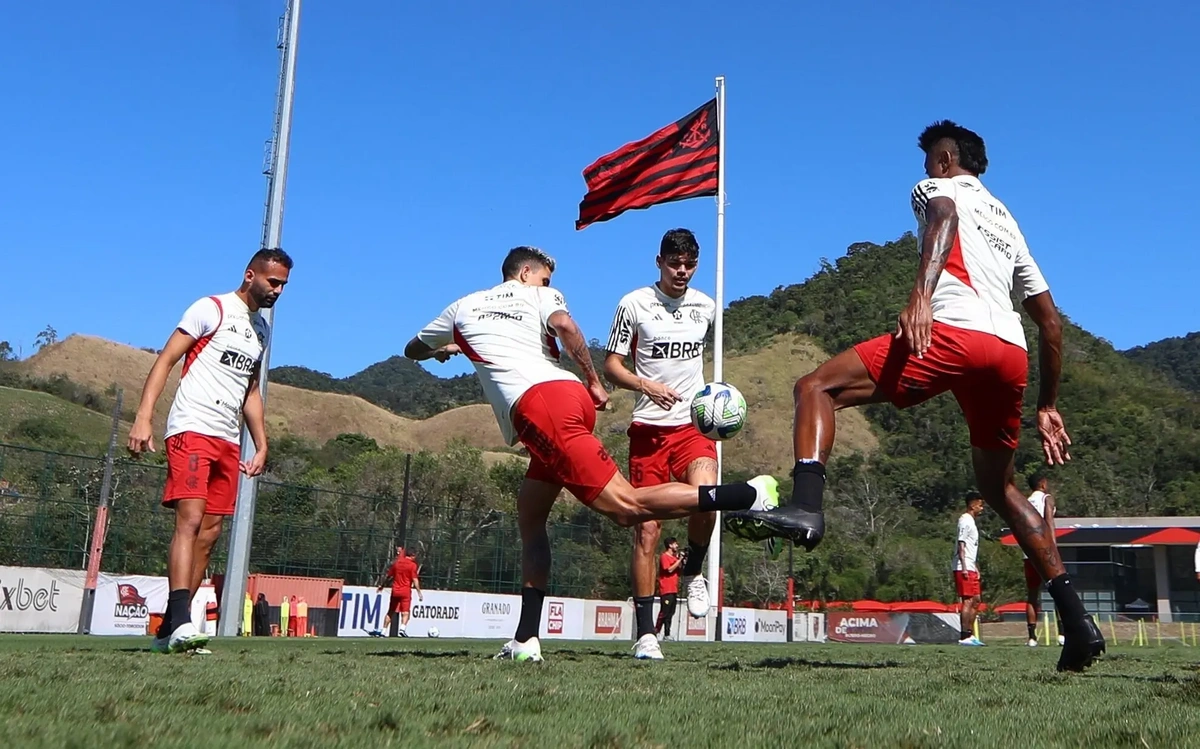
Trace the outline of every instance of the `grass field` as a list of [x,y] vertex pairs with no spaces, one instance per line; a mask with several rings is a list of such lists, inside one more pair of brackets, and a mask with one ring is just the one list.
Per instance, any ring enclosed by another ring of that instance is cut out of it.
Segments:
[[804,746],[850,747],[1033,746],[1196,746],[1200,738],[1200,670],[1189,647],[1118,648],[1084,675],[1055,674],[1056,648],[1029,649],[1018,642],[971,649],[949,646],[667,644],[668,662],[633,662],[627,643],[545,643],[543,665],[491,661],[499,643],[443,640],[217,640],[210,656],[167,656],[148,653],[148,639],[9,635],[0,638],[0,746],[527,746],[581,747]]

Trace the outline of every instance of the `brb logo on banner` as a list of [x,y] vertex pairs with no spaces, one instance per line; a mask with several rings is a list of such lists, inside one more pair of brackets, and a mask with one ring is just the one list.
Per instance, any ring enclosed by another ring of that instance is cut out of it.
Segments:
[[734,615],[729,615],[726,621],[726,635],[745,635],[747,632],[747,621],[744,616]]
[[140,619],[148,619],[149,613],[145,597],[142,596],[134,585],[125,583],[117,585],[118,600],[114,607],[114,618],[127,620]]
[[616,635],[621,634],[622,620],[622,616],[623,612],[621,606],[598,605],[596,609],[594,625],[594,633],[598,635]]
[[564,602],[550,601],[548,608],[547,630],[548,634],[563,634],[564,628],[565,610],[565,606]]
[[31,610],[39,612],[46,611],[58,611],[56,598],[61,594],[56,581],[52,580],[49,588],[31,588],[26,586],[24,578],[18,578],[17,586],[5,586],[0,583],[0,611],[10,611],[23,612]]

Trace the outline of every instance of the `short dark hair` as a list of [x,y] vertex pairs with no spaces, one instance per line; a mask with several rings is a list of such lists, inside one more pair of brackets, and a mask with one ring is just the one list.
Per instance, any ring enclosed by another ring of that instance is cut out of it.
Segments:
[[678,228],[667,231],[664,235],[660,244],[659,257],[666,257],[672,255],[682,255],[690,257],[698,257],[699,251],[699,245],[694,235],[690,230],[683,228]]
[[520,246],[510,250],[502,265],[502,273],[505,280],[515,278],[520,272],[522,267],[528,264],[545,267],[552,272],[555,270],[555,260],[540,249],[530,246]]
[[927,127],[920,135],[918,145],[926,154],[941,140],[948,139],[954,142],[958,153],[958,162],[961,167],[976,176],[985,174],[988,164],[984,140],[976,133],[950,120],[941,120]]
[[676,538],[672,536],[665,539],[664,542],[664,548],[669,548],[672,544],[677,542]]
[[281,248],[262,248],[253,255],[247,267],[264,266],[271,262],[277,263],[289,270],[293,269],[293,259]]
[[1041,472],[1037,472],[1029,476],[1028,483],[1030,490],[1038,490],[1041,484],[1048,479],[1047,475]]
[[979,494],[975,493],[971,493],[966,496],[965,503],[966,506],[970,506],[972,504],[977,501],[984,501],[984,498]]

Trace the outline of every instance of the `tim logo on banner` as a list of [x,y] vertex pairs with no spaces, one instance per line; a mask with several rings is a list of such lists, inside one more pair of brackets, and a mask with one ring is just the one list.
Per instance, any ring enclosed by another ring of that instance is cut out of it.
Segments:
[[338,624],[338,636],[342,637],[369,636],[371,632],[383,630],[383,620],[387,610],[384,604],[384,594],[371,587],[361,586],[347,586],[343,588]]

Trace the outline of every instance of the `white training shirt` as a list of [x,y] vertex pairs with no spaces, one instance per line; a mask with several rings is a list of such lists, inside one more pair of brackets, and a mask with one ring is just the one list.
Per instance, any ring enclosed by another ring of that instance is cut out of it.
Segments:
[[958,520],[957,538],[953,554],[953,571],[963,571],[959,554],[958,543],[965,543],[965,551],[966,571],[979,571],[976,562],[978,550],[978,530],[973,516],[969,513],[963,513]]
[[580,379],[559,365],[560,354],[556,339],[547,324],[549,317],[557,311],[568,311],[562,294],[553,288],[529,286],[510,280],[496,287],[467,295],[450,305],[418,334],[419,340],[434,349],[454,342],[474,365],[486,398],[492,407],[503,436],[510,446],[518,442],[511,418],[512,408],[528,389],[543,382]]
[[646,395],[638,394],[631,421],[658,426],[677,426],[691,423],[690,406],[692,398],[704,385],[703,358],[705,339],[715,316],[715,302],[702,292],[690,288],[678,299],[668,296],[653,285],[635,290],[622,298],[616,310],[606,348],[610,352],[625,356],[633,353],[635,373],[638,377],[666,385],[676,391],[683,398],[668,411],[659,407]]
[[[1027,499],[1033,506],[1040,517],[1045,518],[1046,497],[1046,493],[1036,489]],[[1023,558],[1028,560],[1028,556],[1023,552]]]
[[927,179],[918,183],[912,191],[912,207],[918,223],[918,242],[922,241],[926,226],[926,205],[936,197],[947,197],[955,202],[958,218],[958,230],[949,257],[936,285],[932,298],[933,319],[955,327],[989,333],[1023,348],[1027,347],[1019,313],[1014,309],[1011,297],[1015,281],[1021,300],[1048,290],[1048,285],[1033,258],[1017,224],[1006,207],[987,190],[977,178],[965,175],[946,179]]
[[176,327],[196,340],[185,356],[180,383],[168,416],[166,436],[187,432],[193,432],[240,444],[242,409],[252,376],[257,370],[270,334],[270,327],[258,312],[251,313],[246,304],[234,292],[197,300],[186,311]]

